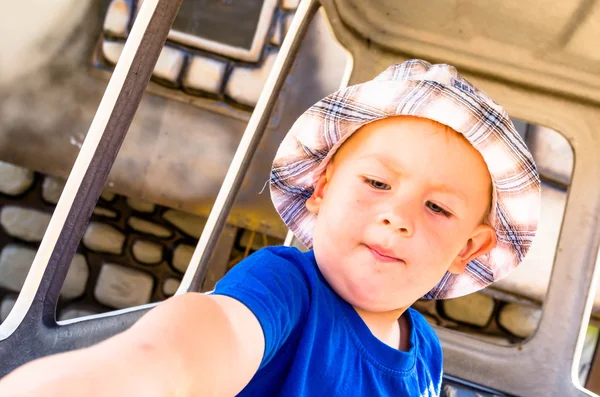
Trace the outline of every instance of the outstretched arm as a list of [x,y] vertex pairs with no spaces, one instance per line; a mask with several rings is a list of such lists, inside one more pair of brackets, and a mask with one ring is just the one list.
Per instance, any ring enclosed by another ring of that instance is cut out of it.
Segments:
[[30,397],[97,396],[234,396],[247,384],[258,369],[264,350],[264,338],[261,326],[252,312],[240,302],[227,296],[188,293],[167,300],[150,311],[128,330],[107,340],[88,348],[38,359],[15,370],[0,381],[0,396]]

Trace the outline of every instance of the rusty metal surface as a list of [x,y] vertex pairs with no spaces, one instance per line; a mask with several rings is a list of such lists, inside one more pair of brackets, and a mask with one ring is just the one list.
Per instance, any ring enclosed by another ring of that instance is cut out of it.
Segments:
[[[143,199],[162,205],[201,215],[207,216],[221,184],[246,124],[245,120],[227,116],[227,109],[220,113],[207,110],[146,92],[108,178],[107,188],[124,195]],[[64,178],[68,176],[107,82],[90,72],[94,49],[101,31],[106,4],[96,0],[88,9],[84,18],[53,58],[41,68],[2,88],[0,99],[0,159],[32,169]],[[268,178],[271,162],[280,140],[299,114],[320,98],[337,88],[345,72],[346,56],[331,36],[322,15],[318,14],[300,50],[300,54],[280,96],[275,115],[259,147],[228,220],[229,224],[253,229],[283,238],[287,230],[272,207],[267,191],[260,195]]]
[[[532,88],[547,90],[561,95],[600,103],[600,47],[598,43],[600,20],[600,2],[593,0],[556,2],[552,0],[518,1],[495,0],[476,2],[437,0],[425,2],[417,0],[398,1],[390,0],[330,0],[325,2],[330,12],[334,12],[342,24],[359,35],[366,46],[379,46],[387,51],[424,58],[434,62],[440,61],[447,62],[461,69],[524,85]],[[363,79],[363,68],[357,68],[354,76],[359,80]]]

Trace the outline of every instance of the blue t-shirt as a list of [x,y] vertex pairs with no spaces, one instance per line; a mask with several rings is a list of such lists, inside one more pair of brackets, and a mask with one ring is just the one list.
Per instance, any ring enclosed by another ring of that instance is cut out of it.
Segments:
[[233,297],[247,306],[259,320],[265,337],[265,352],[258,371],[238,396],[412,396],[426,397],[439,395],[442,375],[442,352],[439,340],[434,331],[417,311],[409,309],[406,314],[410,329],[410,349],[407,353],[393,349],[376,338],[353,308],[333,291],[318,270],[313,251],[305,253],[291,247],[270,247],[258,251],[235,266],[217,285],[214,293]]

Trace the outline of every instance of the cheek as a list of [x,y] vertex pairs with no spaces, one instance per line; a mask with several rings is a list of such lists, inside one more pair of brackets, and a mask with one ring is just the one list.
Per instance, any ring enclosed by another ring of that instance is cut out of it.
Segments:
[[364,232],[371,217],[367,212],[369,204],[348,189],[342,192],[338,192],[332,189],[327,193],[335,193],[337,194],[328,196],[317,216],[317,222],[314,236],[317,241],[313,242],[316,250],[318,244],[324,255],[339,257],[349,253],[356,245],[364,239]]
[[437,262],[437,266],[449,267],[452,262],[464,247],[468,239],[468,235],[465,231],[458,227],[450,225],[435,225],[429,229],[425,239],[423,252],[427,252],[431,255],[430,259]]
[[327,198],[326,208],[327,216],[331,219],[335,220],[337,225],[348,224],[356,225],[361,222],[371,205],[367,199],[357,191],[357,187],[352,185],[344,188],[336,186],[331,189],[329,193],[332,193]]

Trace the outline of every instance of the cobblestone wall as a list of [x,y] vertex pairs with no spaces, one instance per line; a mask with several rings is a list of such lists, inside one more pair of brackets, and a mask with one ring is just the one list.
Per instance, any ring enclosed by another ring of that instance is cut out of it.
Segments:
[[[101,196],[72,263],[62,290],[57,315],[61,320],[164,300],[175,293],[191,258],[196,244],[205,224],[204,218],[135,199],[121,196],[106,191]],[[50,176],[46,176],[0,161],[0,291],[0,322],[6,318],[22,286],[64,186],[64,181]],[[202,290],[210,290],[228,269],[244,257],[265,244],[281,244],[280,240],[227,226],[219,241],[219,246],[211,262]]]

